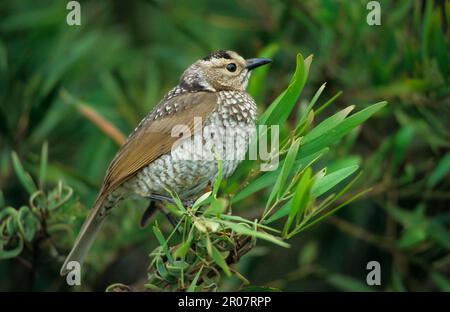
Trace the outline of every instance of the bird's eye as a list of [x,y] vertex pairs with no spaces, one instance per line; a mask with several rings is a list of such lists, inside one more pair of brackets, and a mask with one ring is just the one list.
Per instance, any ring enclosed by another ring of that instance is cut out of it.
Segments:
[[227,63],[226,69],[231,72],[235,72],[237,68],[235,63],[229,63],[228,65]]

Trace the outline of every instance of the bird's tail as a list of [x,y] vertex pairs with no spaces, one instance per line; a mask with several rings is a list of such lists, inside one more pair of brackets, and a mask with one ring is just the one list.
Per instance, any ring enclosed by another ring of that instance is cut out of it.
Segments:
[[77,261],[79,264],[81,266],[98,232],[102,225],[105,218],[103,203],[103,201],[98,201],[90,213],[83,225],[79,233],[72,249],[69,254],[66,258],[60,272],[61,276],[69,273],[68,264],[73,261]]

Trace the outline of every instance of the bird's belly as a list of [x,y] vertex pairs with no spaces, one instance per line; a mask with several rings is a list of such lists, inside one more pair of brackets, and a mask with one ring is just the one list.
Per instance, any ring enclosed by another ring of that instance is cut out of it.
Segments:
[[169,190],[176,193],[183,199],[200,193],[207,187],[208,183],[214,181],[218,172],[218,159],[222,159],[223,173],[224,178],[230,176],[234,171],[239,163],[244,159],[250,139],[254,132],[254,125],[226,127],[212,123],[204,127],[201,134],[195,134],[191,139],[185,140],[173,148],[171,152],[162,156],[144,168],[123,185],[127,190],[145,197],[155,194],[167,195]]

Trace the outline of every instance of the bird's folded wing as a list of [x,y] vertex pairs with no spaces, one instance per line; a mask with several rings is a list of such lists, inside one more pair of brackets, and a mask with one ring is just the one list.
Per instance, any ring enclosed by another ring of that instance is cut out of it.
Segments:
[[[195,130],[202,128],[196,125],[194,128],[194,117],[200,117],[203,123],[217,105],[217,94],[209,92],[198,92],[194,93],[187,93],[181,94],[159,104],[149,116],[130,136],[115,156],[108,169],[99,195],[96,202],[101,201],[104,197],[143,168],[161,156],[171,151],[172,145],[179,140],[178,136],[172,137],[172,130],[175,126],[180,125],[186,126],[190,129],[190,134],[193,135]],[[156,119],[158,107],[161,116]],[[172,109],[166,111],[165,107],[171,107]],[[190,136],[183,136],[184,139]]]

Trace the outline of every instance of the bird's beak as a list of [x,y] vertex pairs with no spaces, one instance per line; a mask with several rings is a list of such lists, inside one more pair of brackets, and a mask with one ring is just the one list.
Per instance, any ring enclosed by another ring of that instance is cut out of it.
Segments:
[[246,68],[249,70],[251,70],[261,66],[272,62],[272,60],[267,58],[252,58],[246,60]]

